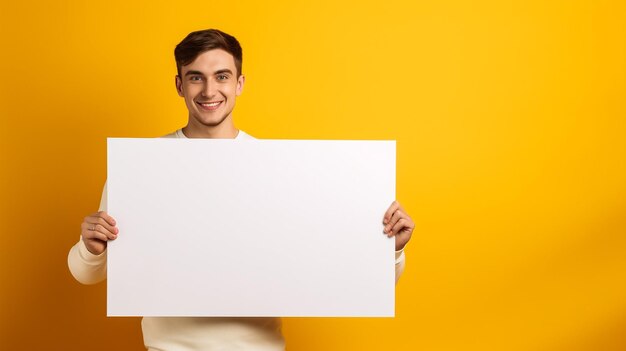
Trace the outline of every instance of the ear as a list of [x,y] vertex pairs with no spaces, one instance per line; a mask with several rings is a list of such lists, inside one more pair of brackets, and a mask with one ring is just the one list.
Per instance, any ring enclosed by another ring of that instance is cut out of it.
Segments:
[[241,95],[245,81],[245,77],[243,74],[238,77],[236,91],[236,96],[237,96]]
[[178,95],[182,97],[184,96],[183,91],[182,85],[182,81],[178,75],[176,75],[175,78],[175,82],[176,88]]

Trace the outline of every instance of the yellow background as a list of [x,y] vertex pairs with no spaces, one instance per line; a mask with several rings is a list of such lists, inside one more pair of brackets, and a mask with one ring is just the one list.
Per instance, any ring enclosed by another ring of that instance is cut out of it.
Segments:
[[72,1],[31,2],[2,0],[0,7],[0,163],[1,167],[0,318],[0,348],[4,350],[138,350],[142,348],[139,318],[106,318],[106,284],[83,286],[73,280],[66,266],[67,251],[78,239],[82,217],[96,211],[106,173],[106,136],[158,137],[186,124],[185,103],[175,94],[173,48],[189,31],[214,27],[235,35],[243,43],[246,84],[235,111],[235,124],[258,138],[344,139],[394,139],[398,140],[397,197],[417,222],[417,229],[407,251],[407,268],[398,285],[396,319],[285,319],[285,332],[289,350],[626,350],[626,4],[622,1],[357,1],[350,4],[339,1],[188,1],[184,2]]

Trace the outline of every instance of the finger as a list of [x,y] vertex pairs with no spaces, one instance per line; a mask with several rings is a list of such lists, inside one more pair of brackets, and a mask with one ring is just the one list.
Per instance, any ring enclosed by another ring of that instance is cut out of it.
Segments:
[[81,222],[81,232],[83,235],[83,237],[89,237],[91,236],[91,232],[95,231],[95,224],[90,223],[86,221],[85,220],[82,224]]
[[398,209],[398,210],[394,212],[389,222],[385,227],[385,233],[389,233],[393,227],[398,221],[399,219],[403,218],[408,217],[402,210]]
[[116,226],[116,222],[114,218],[109,215],[106,211],[102,211],[100,212],[99,213],[100,217],[104,219],[108,224],[112,226]]
[[104,218],[99,215],[96,216],[91,216],[86,218],[86,222],[92,226],[88,227],[94,229],[96,225],[100,225],[104,227],[108,231],[117,235],[119,231],[114,225],[110,225],[108,221]]
[[100,217],[98,220],[97,225],[104,227],[106,230],[114,234],[118,234],[119,231],[118,228],[108,222],[107,222],[105,218]]
[[94,228],[93,227],[93,231],[102,234],[104,234],[107,239],[109,240],[113,240],[117,238],[117,234],[111,231],[110,231],[104,226],[100,224],[96,224]]
[[383,224],[388,224],[391,219],[393,214],[399,207],[400,206],[398,202],[396,201],[394,201],[390,206],[386,212],[383,219]]
[[406,229],[410,229],[409,225],[409,221],[405,218],[400,218],[393,227],[389,236],[394,236]]
[[117,227],[113,232],[106,227],[101,224],[95,223],[84,222],[80,225],[83,232],[83,237],[89,239],[96,238],[105,241],[109,240],[113,240],[117,238]]
[[93,237],[90,239],[101,241],[106,243],[108,240],[107,236],[105,234],[98,232],[93,232]]
[[84,238],[88,240],[96,240],[104,242],[108,242],[108,237],[103,233],[94,230],[86,229],[84,233],[83,238]]

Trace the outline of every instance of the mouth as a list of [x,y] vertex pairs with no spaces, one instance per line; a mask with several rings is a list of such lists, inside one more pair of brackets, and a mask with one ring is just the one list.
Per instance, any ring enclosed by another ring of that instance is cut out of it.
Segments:
[[196,104],[203,110],[210,111],[215,110],[224,102],[222,101],[202,102],[197,102],[196,100]]

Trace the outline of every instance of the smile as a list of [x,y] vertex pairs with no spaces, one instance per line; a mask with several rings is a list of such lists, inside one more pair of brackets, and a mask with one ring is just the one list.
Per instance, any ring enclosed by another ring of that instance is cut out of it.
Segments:
[[214,110],[218,108],[219,106],[223,101],[216,101],[214,102],[208,102],[204,103],[196,102],[203,110]]

